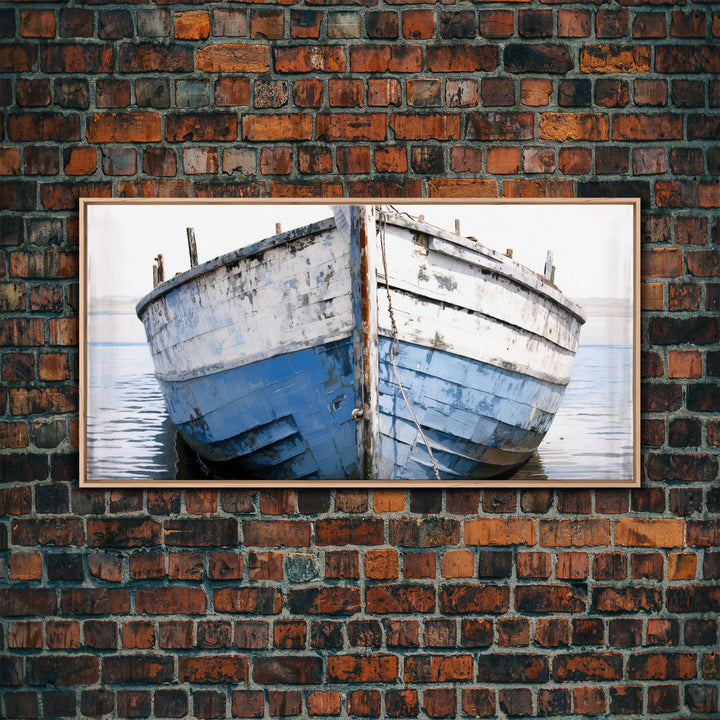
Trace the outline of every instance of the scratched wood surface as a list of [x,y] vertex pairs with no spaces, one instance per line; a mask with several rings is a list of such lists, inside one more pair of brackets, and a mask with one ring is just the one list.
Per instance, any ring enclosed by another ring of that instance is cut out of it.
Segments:
[[294,244],[294,252],[289,254],[286,246],[272,248],[259,255],[221,266],[206,274],[197,276],[161,297],[146,308],[143,317],[157,375],[164,380],[177,380],[216,372],[276,355],[348,337],[353,332],[349,264],[349,246],[330,230]]

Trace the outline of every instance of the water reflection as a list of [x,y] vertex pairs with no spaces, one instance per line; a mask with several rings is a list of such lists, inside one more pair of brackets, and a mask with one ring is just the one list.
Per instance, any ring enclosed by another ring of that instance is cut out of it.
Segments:
[[[192,452],[179,437],[165,410],[162,396],[152,371],[149,351],[145,343],[131,344],[89,344],[88,373],[89,400],[88,407],[88,476],[92,479],[196,479],[208,476]],[[632,358],[631,348],[622,346],[588,346],[579,348],[572,375],[561,409],[537,454],[512,477],[517,481],[619,480],[632,478],[631,398]]]

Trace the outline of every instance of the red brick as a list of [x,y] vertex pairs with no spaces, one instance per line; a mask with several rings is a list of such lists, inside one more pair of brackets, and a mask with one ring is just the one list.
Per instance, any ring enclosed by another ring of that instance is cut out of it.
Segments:
[[523,171],[528,174],[535,173],[550,173],[555,171],[556,164],[555,151],[553,148],[536,147],[526,147],[523,152]]
[[93,554],[88,557],[88,568],[91,575],[108,582],[121,582],[123,574],[123,560],[121,556],[106,554]]
[[315,79],[301,79],[293,81],[292,92],[295,105],[302,108],[309,107],[319,107],[322,103],[324,92],[324,84],[321,80]]
[[575,713],[584,714],[598,714],[605,713],[607,705],[607,701],[603,687],[594,686],[592,687],[577,687],[573,689],[573,708]]
[[[254,682],[264,684],[317,684],[321,682],[322,676],[322,660],[317,656],[305,657],[276,655],[271,657],[255,657],[253,661],[253,671],[252,675]],[[328,674],[332,682],[329,663]],[[338,658],[329,657],[328,662]]]
[[346,71],[347,60],[345,48],[341,46],[309,46],[295,45],[294,47],[274,48],[275,68],[276,72],[285,73],[315,73],[319,72],[336,73],[342,73]]
[[683,116],[667,113],[648,115],[637,114],[631,115],[615,115],[613,122],[613,140],[656,140],[683,139]]
[[464,540],[467,545],[535,545],[535,523],[532,519],[514,517],[499,519],[480,518],[472,520],[466,520],[464,524]]
[[609,115],[594,113],[543,113],[540,117],[540,139],[562,141],[573,140],[601,141],[609,139]]
[[457,702],[456,689],[426,689],[423,694],[423,706],[426,713],[431,717],[439,718],[446,717],[456,717]]
[[561,147],[559,151],[559,168],[562,173],[566,175],[577,175],[586,174],[590,172],[592,165],[592,152],[589,148],[573,147]]
[[51,92],[49,79],[29,80],[31,79],[18,79],[16,85],[16,96],[17,104],[21,107],[43,107],[51,104]]
[[264,714],[265,696],[263,691],[249,690],[235,690],[232,694],[232,716],[242,718],[262,718]]
[[350,47],[350,69],[352,73],[373,72],[388,72],[392,73],[405,72],[420,72],[423,68],[423,60],[422,47],[403,44],[401,45],[362,45]]
[[441,84],[439,79],[408,79],[406,82],[406,92],[408,104],[414,107],[428,107],[439,106],[441,103]]
[[249,680],[249,663],[246,657],[235,655],[202,655],[200,656],[183,656],[178,659],[178,678],[180,682],[224,684],[230,683],[235,684]]
[[55,14],[53,10],[20,10],[20,34],[22,37],[35,38],[51,38],[55,36],[56,27]]
[[371,107],[386,107],[390,105],[399,105],[401,101],[401,86],[399,80],[392,78],[386,78],[380,79],[371,77],[368,81],[368,105]]
[[366,611],[370,613],[400,613],[431,612],[435,606],[435,593],[433,588],[424,586],[414,586],[410,585],[400,586],[386,586],[378,585],[366,588]]
[[665,38],[667,31],[666,17],[664,13],[656,12],[647,12],[643,13],[639,13],[633,18],[632,33],[633,38],[653,38],[660,39]]
[[560,9],[558,12],[558,37],[578,38],[590,36],[592,26],[591,22],[592,18],[591,14],[589,10],[567,9]]
[[209,73],[260,73],[267,72],[269,68],[269,47],[264,44],[251,44],[229,43],[223,44],[211,45],[198,49],[195,54],[195,63],[198,70]]
[[374,579],[390,579],[398,577],[398,552],[394,549],[371,549],[366,552],[364,565],[366,578]]
[[618,653],[606,653],[584,653],[558,654],[554,656],[552,664],[553,679],[557,682],[592,680],[620,680],[622,676],[623,656]]
[[267,647],[269,642],[269,624],[264,621],[236,621],[234,631],[234,645],[240,649],[262,649]]
[[424,682],[450,682],[467,681],[473,679],[473,660],[471,655],[436,655],[417,654],[405,657],[405,670],[403,678],[405,683]]
[[685,524],[682,519],[621,518],[615,521],[615,545],[624,546],[676,547],[684,545],[684,536]]
[[498,49],[490,45],[442,45],[440,46],[428,46],[427,51],[427,67],[432,72],[476,72],[481,71],[488,72],[494,70],[499,64]]
[[349,714],[353,716],[368,717],[375,717],[380,715],[381,703],[381,693],[377,690],[355,690],[347,693],[347,709]]
[[301,173],[310,174],[327,174],[331,172],[333,167],[332,156],[332,152],[329,147],[322,145],[323,146],[301,146],[298,150],[298,168]]
[[26,662],[26,681],[32,685],[78,686],[96,684],[99,680],[99,659],[88,655],[74,655],[70,656],[50,655],[29,657]]
[[671,37],[686,38],[705,38],[706,34],[706,14],[697,10],[685,13],[681,10],[673,10],[672,15],[670,33]]
[[192,11],[176,12],[174,16],[174,36],[176,39],[189,40],[196,40],[207,39],[210,33],[210,20],[208,11]]
[[343,146],[336,149],[336,162],[339,173],[346,174],[352,174],[369,173],[371,170],[371,163],[370,148],[359,146],[347,147]]
[[340,715],[342,706],[340,693],[336,691],[312,691],[307,693],[307,707],[309,716],[335,716]]
[[657,680],[680,679],[690,679],[696,677],[696,654],[687,652],[671,653],[648,653],[631,655],[628,661],[627,673],[629,678],[633,680],[640,679]]
[[128,590],[117,588],[83,588],[81,589],[65,589],[61,591],[60,606],[63,614],[89,615],[126,614],[130,612],[130,594]]
[[240,580],[243,576],[243,556],[238,553],[226,552],[214,552],[210,554],[209,561],[208,575],[210,579],[217,580]]
[[146,43],[137,44],[131,43],[122,43],[120,47],[118,61],[120,72],[127,73],[143,72],[147,73],[192,72],[194,68],[193,55],[192,50],[187,47],[176,45],[172,46]]
[[668,377],[673,378],[702,378],[702,356],[700,352],[691,350],[686,351],[680,350],[668,350]]
[[384,141],[387,135],[386,116],[380,113],[354,114],[334,113],[332,114],[320,114],[317,118],[317,139],[325,141]]
[[121,630],[122,646],[125,649],[150,649],[154,647],[155,639],[155,628],[154,623],[147,621],[143,621],[137,620],[124,623]]
[[635,103],[638,105],[663,106],[667,104],[667,83],[663,80],[645,80],[637,79],[634,83],[634,93]]
[[91,116],[88,121],[87,138],[89,142],[102,144],[124,142],[155,142],[161,140],[161,132],[160,115],[153,113],[129,112],[131,113],[97,113]]
[[47,112],[38,113],[29,113],[9,114],[7,120],[8,136],[9,140],[26,142],[31,141],[76,141],[80,140],[79,116],[75,114],[70,115]]
[[244,545],[249,546],[280,547],[310,547],[311,524],[306,521],[284,520],[248,520],[243,522]]
[[139,588],[136,592],[136,608],[138,613],[151,614],[176,614],[180,613],[191,614],[204,614],[207,607],[207,599],[204,592],[201,588],[180,587],[159,587],[157,588]]
[[358,612],[361,606],[360,593],[357,588],[335,587],[328,587],[324,588],[308,588],[290,591],[289,601],[292,612],[296,614],[350,615]]
[[582,612],[586,609],[585,594],[584,589],[571,585],[549,585],[545,586],[537,585],[523,585],[516,588],[515,605],[517,611],[522,613],[527,612],[535,613]]
[[319,38],[321,24],[324,16],[324,12],[304,9],[299,10],[291,10],[290,17],[290,37],[299,39],[306,38]]
[[509,607],[509,591],[507,587],[487,585],[453,585],[443,585],[439,598],[440,612],[454,614],[477,613],[502,613],[507,611]]
[[657,249],[642,250],[641,269],[642,275],[646,277],[676,277],[682,274],[682,250],[678,249],[664,248]]
[[552,564],[550,554],[545,552],[540,552],[533,551],[529,552],[519,552],[516,559],[517,571],[518,578],[549,578],[552,570]]
[[626,46],[602,44],[585,46],[580,52],[579,59],[581,72],[588,73],[642,73],[651,71],[651,59],[652,55],[650,45],[636,45]]
[[54,545],[58,546],[77,545],[83,545],[85,540],[83,525],[81,519],[70,517],[26,519],[15,519],[11,521],[10,527],[13,544],[31,546],[38,545]]
[[48,621],[46,628],[46,640],[49,649],[78,649],[80,645],[80,623],[76,621]]
[[495,716],[496,712],[496,703],[494,690],[483,688],[464,688],[462,691],[462,708],[464,713],[470,717],[488,717]]
[[281,39],[284,34],[284,12],[281,10],[258,10],[252,9],[250,12],[250,34],[252,38],[258,38],[270,40],[274,40]]
[[216,80],[214,91],[215,104],[220,107],[233,106],[245,106],[249,105],[249,79],[246,77],[223,77]]
[[552,619],[538,618],[536,622],[536,629],[533,641],[541,647],[560,647],[569,645],[569,623],[567,619]]
[[420,10],[406,10],[402,12],[402,27],[403,37],[410,39],[426,39],[433,38],[435,34],[436,28],[435,11],[422,9]]
[[585,518],[583,519],[560,519],[540,520],[540,528],[539,543],[544,546],[567,547],[600,546],[610,544],[610,521],[603,519]]
[[497,10],[480,10],[478,14],[478,30],[481,36],[492,39],[512,37],[514,30],[514,13],[510,10]]
[[412,579],[435,578],[436,574],[436,555],[433,551],[423,553],[405,553],[403,557],[403,574],[405,578]]
[[313,121],[311,115],[296,113],[288,114],[251,115],[243,117],[242,124],[243,138],[251,142],[260,141],[307,140],[312,139]]
[[521,112],[475,112],[468,116],[467,138],[477,140],[525,140],[532,139],[534,135],[534,117],[531,113]]
[[497,625],[498,633],[498,645],[506,647],[515,647],[528,645],[530,641],[530,621],[526,618],[506,618],[498,621]]
[[239,589],[228,587],[215,589],[213,593],[213,604],[216,612],[223,612],[249,614],[279,614],[283,605],[282,593],[273,588],[263,588],[251,587]]

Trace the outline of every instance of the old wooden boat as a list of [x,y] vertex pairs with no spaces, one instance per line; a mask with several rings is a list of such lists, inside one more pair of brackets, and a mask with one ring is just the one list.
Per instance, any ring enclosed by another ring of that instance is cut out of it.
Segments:
[[559,406],[568,381],[584,315],[551,281],[474,239],[433,226],[388,207],[341,205],[324,221],[279,234],[193,268],[157,286],[136,305],[151,349],[155,370],[171,420],[213,475],[252,478],[374,478],[404,480],[481,478],[502,475],[524,463],[538,448]]

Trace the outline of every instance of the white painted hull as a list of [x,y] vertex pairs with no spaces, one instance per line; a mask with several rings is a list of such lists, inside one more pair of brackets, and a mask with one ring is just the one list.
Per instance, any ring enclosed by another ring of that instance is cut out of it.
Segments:
[[[372,472],[383,478],[431,479],[436,469],[446,478],[494,475],[523,463],[538,447],[559,405],[570,371],[582,320],[581,311],[541,278],[472,241],[397,217],[386,217],[367,257],[374,257],[371,288],[377,308],[370,323],[360,322],[357,238],[332,220],[280,236],[200,266],[159,286],[138,304],[170,416],[192,448],[218,471],[262,477],[359,477],[368,474],[367,452],[358,412],[363,406],[363,331],[376,326],[366,338],[379,354],[372,381],[376,401]],[[394,370],[389,354],[392,333],[389,305],[396,319],[399,352]],[[412,408],[411,414],[400,389],[400,382]]]

